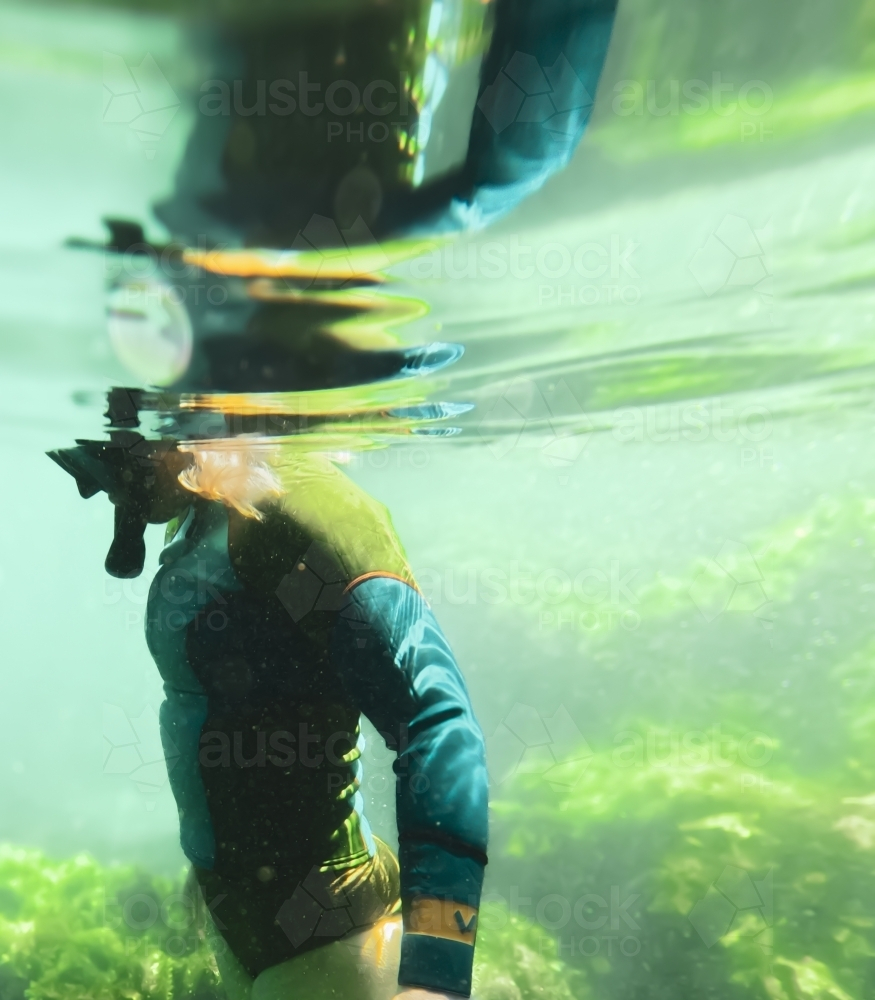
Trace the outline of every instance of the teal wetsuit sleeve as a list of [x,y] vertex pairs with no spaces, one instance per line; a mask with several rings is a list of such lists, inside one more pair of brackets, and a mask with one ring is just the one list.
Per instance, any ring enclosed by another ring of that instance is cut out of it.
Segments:
[[[397,816],[402,900],[425,896],[478,907],[486,861],[488,786],[483,737],[473,713],[464,680],[439,625],[418,591],[394,578],[372,577],[354,587],[336,625],[333,641],[333,661],[345,687],[398,756],[393,766],[397,777]],[[474,947],[460,941],[424,934],[404,934],[399,983],[469,995]]]
[[590,119],[599,80],[606,60],[616,14],[618,0],[497,0],[494,36],[483,67],[480,89],[471,127],[464,177],[466,182],[447,205],[417,224],[416,230],[425,232],[481,229],[504,216],[570,162]]

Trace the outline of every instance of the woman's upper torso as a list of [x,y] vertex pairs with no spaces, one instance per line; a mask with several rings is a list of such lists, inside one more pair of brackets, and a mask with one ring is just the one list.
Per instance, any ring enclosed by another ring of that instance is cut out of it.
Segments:
[[293,490],[284,503],[267,509],[263,523],[244,518],[218,501],[196,500],[171,533],[149,595],[146,639],[164,680],[166,699],[160,718],[171,783],[180,810],[182,847],[195,864],[233,877],[270,869],[291,876],[317,866],[323,870],[351,867],[373,855],[373,842],[362,810],[360,708],[334,669],[329,646],[344,596],[355,580],[384,574],[412,585],[412,578],[385,509],[365,495],[327,461],[309,460],[295,469]]

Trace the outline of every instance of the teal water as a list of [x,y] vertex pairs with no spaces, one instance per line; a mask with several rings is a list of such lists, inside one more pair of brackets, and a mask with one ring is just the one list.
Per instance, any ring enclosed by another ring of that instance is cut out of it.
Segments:
[[[719,17],[706,7],[636,3],[624,8],[590,131],[570,168],[492,231],[423,249],[391,269],[393,295],[427,303],[428,313],[402,327],[404,342],[451,341],[467,348],[461,363],[400,390],[399,396],[476,404],[447,421],[461,433],[402,439],[378,429],[380,448],[358,451],[352,431],[343,446],[350,474],[389,508],[417,575],[461,661],[490,749],[494,822],[483,951],[511,976],[486,975],[482,997],[739,998],[865,1000],[875,987],[875,698],[872,637],[875,488],[872,393],[875,320],[875,37],[870,4],[736,6]],[[150,528],[146,573],[130,583],[107,579],[101,566],[113,523],[108,503],[82,503],[43,452],[100,429],[103,391],[138,379],[115,355],[106,332],[103,260],[61,246],[70,235],[99,239],[101,215],[150,218],[150,204],[169,189],[186,132],[184,107],[154,143],[101,118],[102,51],[137,61],[151,51],[175,88],[187,85],[172,24],[124,13],[0,6],[0,331],[0,446],[5,473],[0,533],[4,692],[0,707],[0,840],[66,859],[81,852],[169,877],[181,869],[176,813],[161,761],[156,716],[162,690],[142,637],[145,596],[161,543]],[[729,105],[751,80],[768,87],[769,110],[725,113],[673,112],[671,80],[713,79],[720,72]],[[373,742],[366,786],[375,831],[391,839],[393,819],[383,756]],[[642,114],[619,114],[615,102],[625,80],[642,81]],[[0,971],[12,952],[12,915],[0,921]]]

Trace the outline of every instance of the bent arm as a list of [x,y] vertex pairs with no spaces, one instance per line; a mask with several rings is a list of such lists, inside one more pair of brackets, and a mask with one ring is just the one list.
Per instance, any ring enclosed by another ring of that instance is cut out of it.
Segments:
[[353,585],[334,629],[332,658],[344,685],[398,755],[393,766],[397,777],[397,819],[400,845],[401,889],[405,926],[399,978],[400,984],[470,995],[478,907],[486,859],[488,786],[483,738],[472,709],[466,686],[447,642],[421,595],[408,583],[386,576],[373,576]]
[[591,115],[600,77],[607,57],[618,0],[498,0],[494,36],[484,65],[477,104],[472,123],[463,184],[449,204],[417,226],[418,231],[478,230],[496,221],[545,184],[550,177],[567,166],[579,144]]

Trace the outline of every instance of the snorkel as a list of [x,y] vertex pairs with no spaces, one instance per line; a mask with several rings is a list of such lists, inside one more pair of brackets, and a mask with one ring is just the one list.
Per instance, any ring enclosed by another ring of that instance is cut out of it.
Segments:
[[144,536],[147,523],[166,519],[154,517],[159,481],[159,469],[168,452],[173,448],[172,444],[158,441],[148,441],[135,431],[113,431],[110,441],[77,440],[76,447],[48,451],[48,456],[74,478],[81,497],[88,499],[103,490],[115,507],[113,540],[105,560],[106,571],[113,577],[127,579],[139,576],[144,567],[146,553]]

